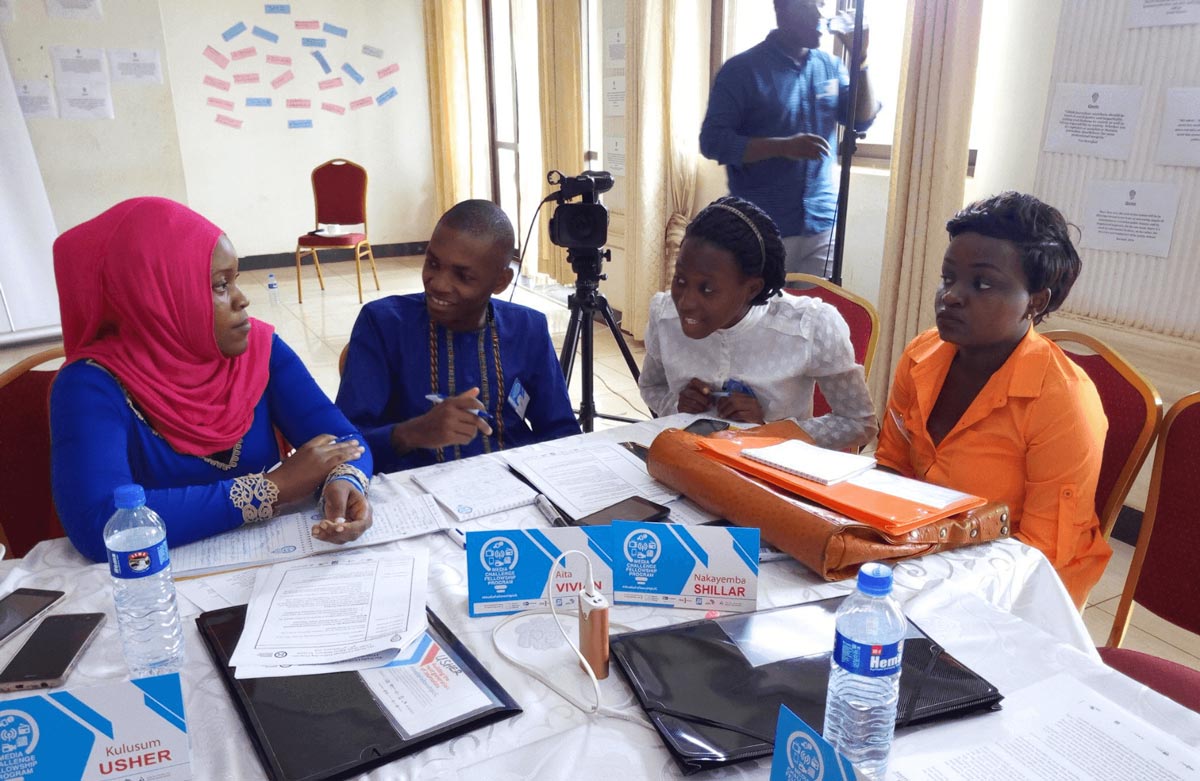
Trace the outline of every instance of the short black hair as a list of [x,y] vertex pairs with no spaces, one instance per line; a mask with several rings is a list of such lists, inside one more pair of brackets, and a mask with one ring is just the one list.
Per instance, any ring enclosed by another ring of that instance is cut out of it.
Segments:
[[1080,257],[1072,242],[1069,231],[1072,226],[1057,209],[1028,194],[1010,191],[1005,192],[971,203],[949,220],[946,226],[951,239],[968,232],[1008,241],[1015,246],[1021,258],[1030,294],[1049,289],[1050,299],[1045,309],[1035,315],[1034,324],[1038,323],[1062,305],[1081,271],[1082,265]]
[[744,274],[751,277],[761,277],[764,281],[764,289],[751,301],[752,305],[765,304],[771,297],[779,295],[785,281],[785,252],[778,228],[770,217],[753,203],[734,196],[727,196],[718,199],[700,211],[687,227],[684,238],[703,240],[732,254]]
[[503,210],[496,204],[490,201],[481,199],[471,199],[457,203],[444,213],[438,221],[438,227],[443,226],[482,238],[490,238],[492,247],[502,255],[506,267],[512,262],[515,245],[515,233],[510,220]]

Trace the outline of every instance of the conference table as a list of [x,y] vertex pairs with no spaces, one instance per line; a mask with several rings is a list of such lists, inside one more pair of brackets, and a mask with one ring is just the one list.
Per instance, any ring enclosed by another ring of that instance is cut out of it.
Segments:
[[[1079,616],[1047,559],[1039,552],[1015,540],[1003,540],[902,562],[895,567],[895,591],[907,614],[946,649],[1006,693],[1065,673],[1192,747],[1200,747],[1200,716],[1104,666]],[[604,705],[627,718],[587,715],[501,657],[492,643],[499,617],[468,618],[465,552],[447,534],[436,533],[384,545],[409,550],[421,545],[430,555],[428,604],[524,710],[522,714],[446,741],[362,775],[367,779],[602,779],[606,781],[683,777],[616,667],[601,685]],[[60,589],[68,593],[53,612],[105,611],[109,618],[69,679],[73,688],[125,678],[107,568],[84,560],[64,538],[41,543],[23,559],[0,562],[0,594],[18,587]],[[253,779],[265,776],[226,689],[194,625],[194,608],[185,619],[186,664],[182,674],[194,779]],[[498,639],[510,653],[536,664],[581,702],[590,701],[591,687],[547,614],[523,618],[503,628]],[[761,564],[758,603],[760,609],[801,603],[849,593],[853,581],[827,583],[791,559]],[[679,415],[615,428],[530,447],[551,449],[588,441],[635,441],[647,446],[663,427],[685,425],[696,416]],[[610,617],[614,627],[652,628],[704,617],[700,611],[643,606],[614,606]],[[465,530],[545,526],[547,522],[531,506],[478,519],[461,526]],[[410,472],[377,476],[372,482],[373,502],[419,493]],[[706,772],[704,777],[766,779],[770,773],[769,757]],[[893,757],[905,756],[907,730],[899,731]],[[7,663],[19,642],[0,647],[0,664]],[[974,717],[985,732],[989,714]],[[936,723],[915,730],[938,730]]]

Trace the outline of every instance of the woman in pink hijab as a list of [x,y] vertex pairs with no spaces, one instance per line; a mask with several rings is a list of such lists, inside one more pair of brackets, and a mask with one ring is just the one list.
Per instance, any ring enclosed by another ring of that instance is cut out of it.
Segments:
[[[113,489],[126,483],[142,484],[150,507],[163,517],[172,547],[272,517],[277,506],[321,494],[325,519],[313,527],[313,536],[336,543],[355,539],[372,524],[366,493],[373,462],[358,433],[318,387],[298,357],[266,324],[247,315],[248,300],[237,285],[238,259],[229,240],[218,227],[183,205],[162,198],[137,198],[123,202],[60,236],[53,247],[67,361],[51,391],[52,477],[56,509],[77,550],[96,561],[106,559],[102,530],[114,510]],[[280,456],[275,429],[289,442],[305,443],[273,471]]]

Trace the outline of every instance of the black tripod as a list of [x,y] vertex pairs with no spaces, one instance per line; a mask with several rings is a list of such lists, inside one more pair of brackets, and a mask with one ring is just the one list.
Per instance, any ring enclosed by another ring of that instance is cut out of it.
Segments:
[[570,383],[578,345],[582,342],[582,397],[579,412],[579,421],[583,432],[592,432],[596,417],[625,422],[638,422],[634,419],[598,413],[595,408],[594,393],[594,351],[593,330],[595,314],[599,313],[607,324],[621,352],[633,378],[637,380],[641,373],[616,322],[611,308],[606,298],[599,290],[599,282],[606,277],[600,273],[601,265],[610,255],[609,250],[569,248],[567,256],[576,275],[575,292],[568,297],[568,306],[571,313],[560,356],[560,366],[568,384]]

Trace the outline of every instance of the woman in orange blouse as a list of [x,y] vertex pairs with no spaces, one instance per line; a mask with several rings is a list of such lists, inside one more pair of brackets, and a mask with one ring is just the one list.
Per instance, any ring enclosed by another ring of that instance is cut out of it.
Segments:
[[1061,213],[1029,195],[1007,192],[967,206],[946,224],[951,240],[944,258],[935,304],[937,327],[918,335],[906,348],[897,367],[876,455],[878,463],[899,473],[1008,504],[1017,538],[1045,553],[1077,605],[1082,606],[1112,553],[1101,533],[1094,503],[1107,424],[1097,391],[1087,375],[1055,345],[1032,328],[1062,304],[1082,267]]

